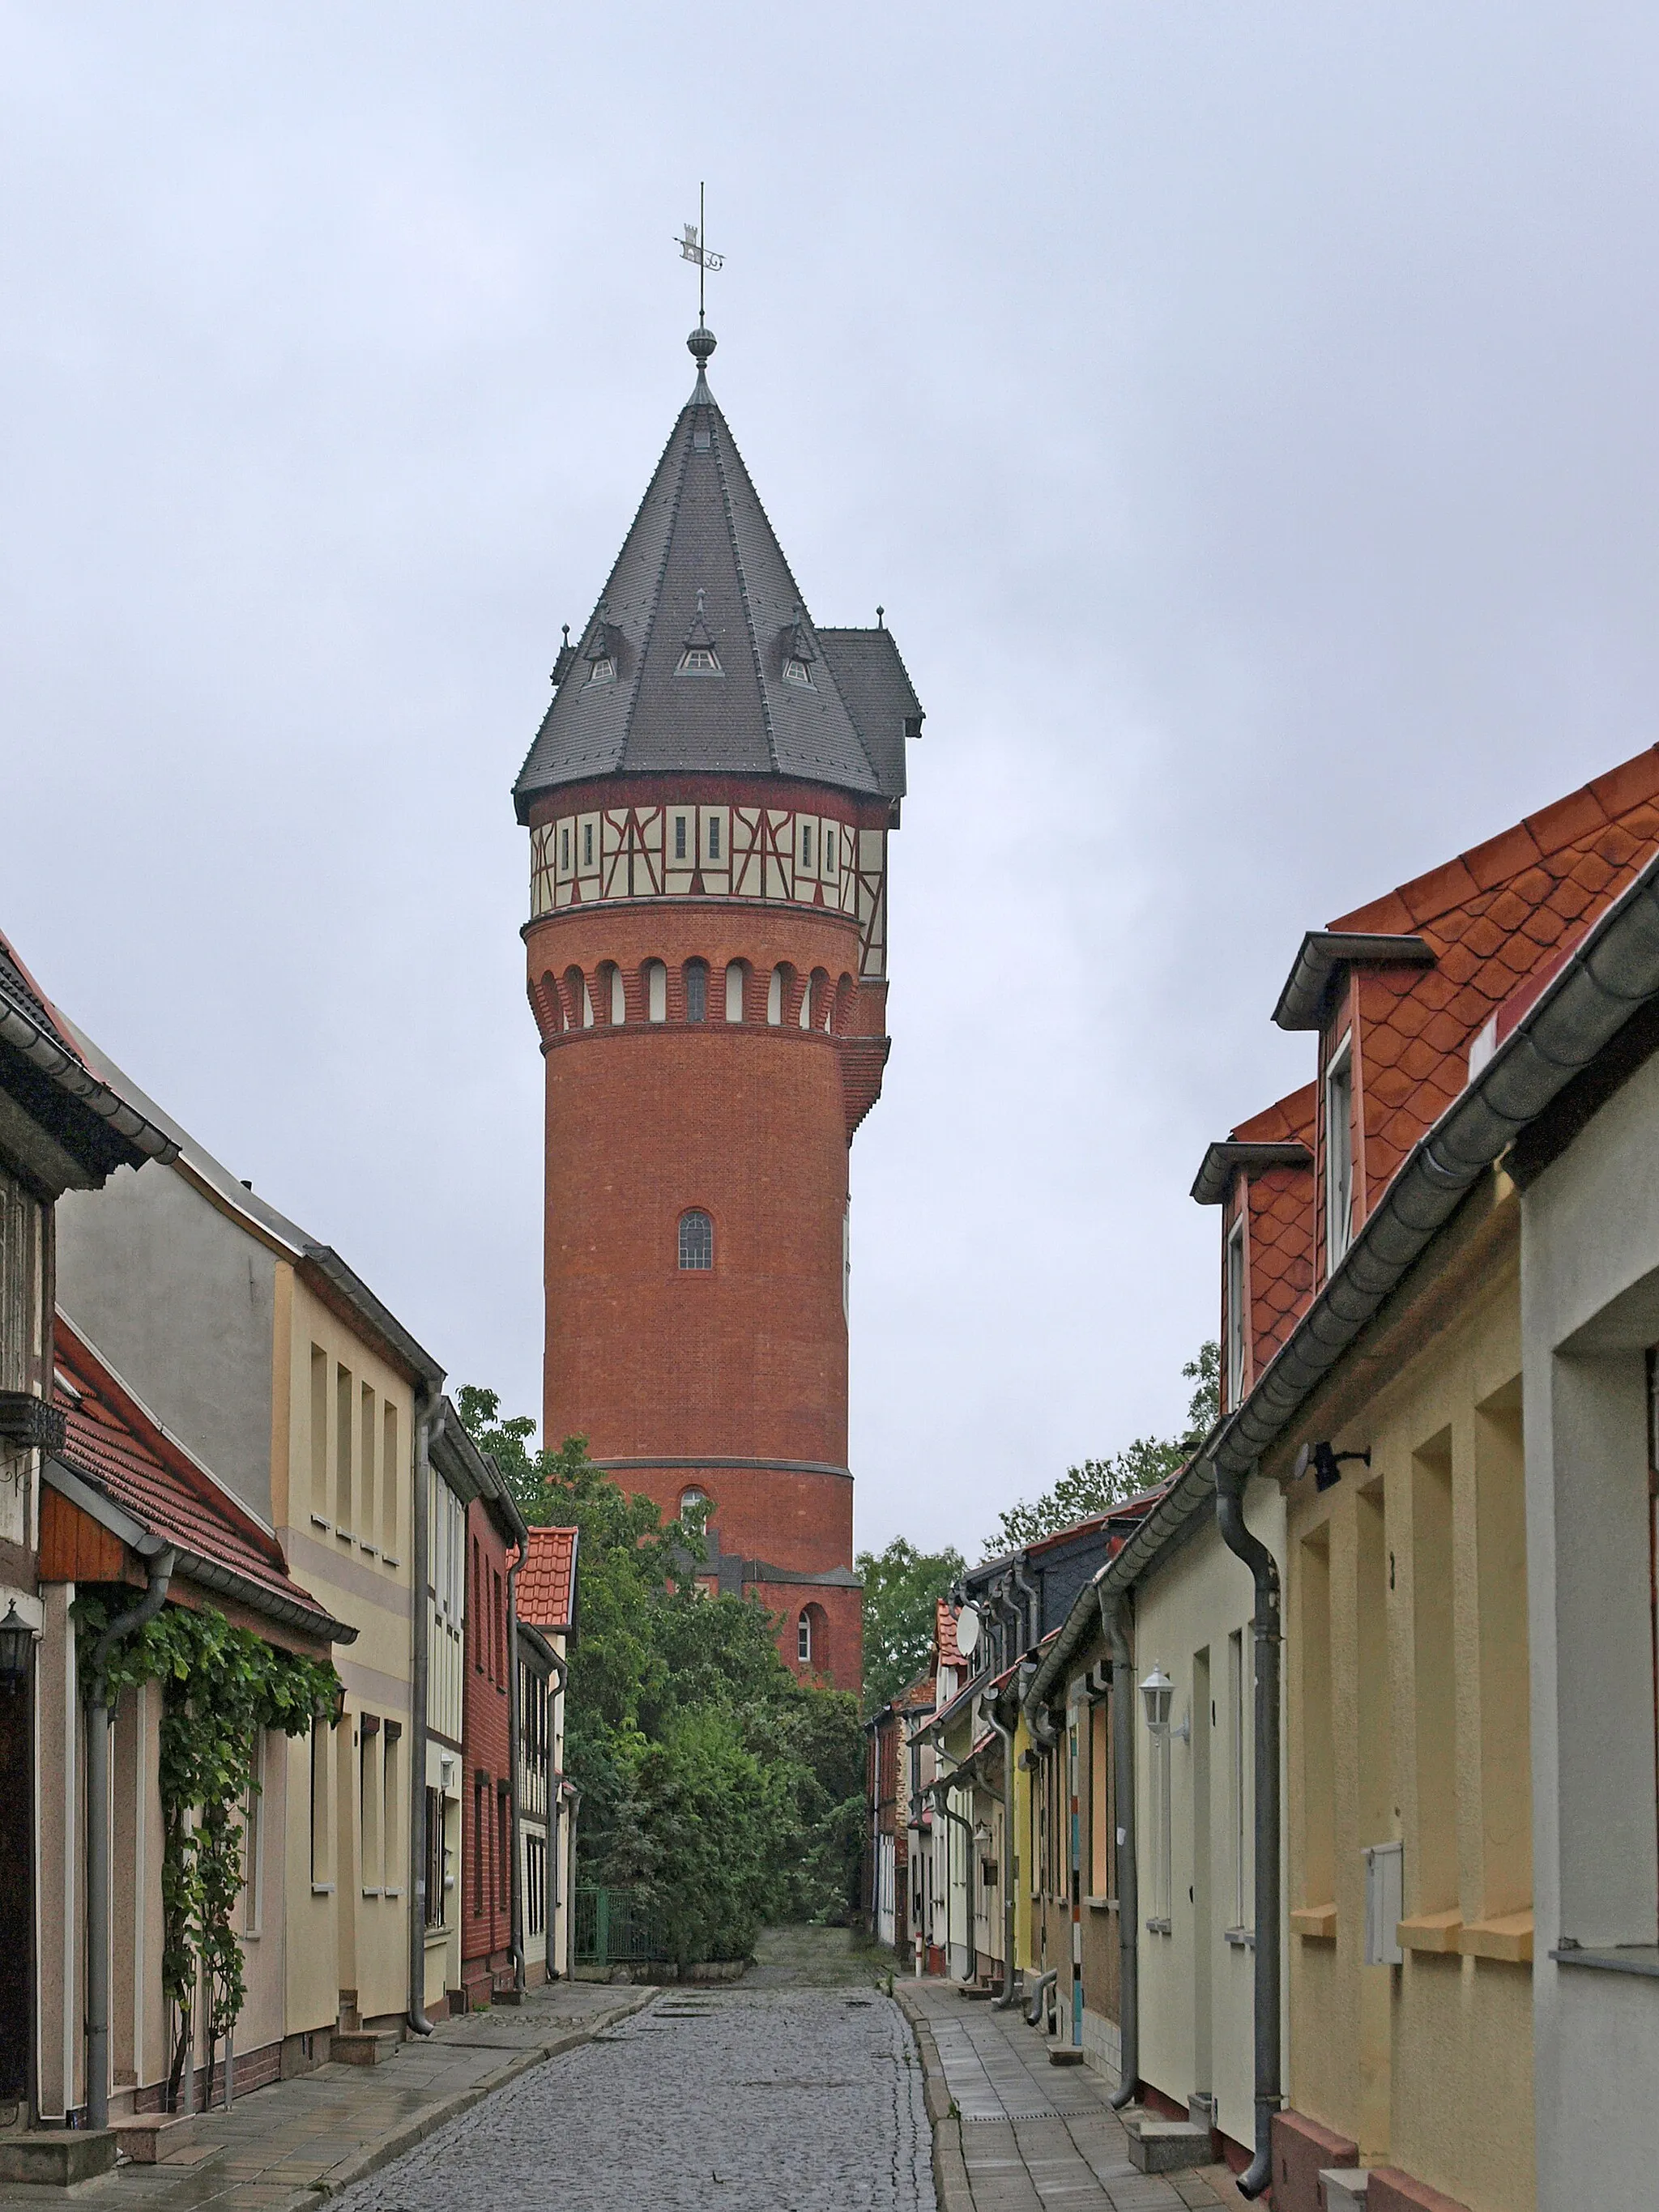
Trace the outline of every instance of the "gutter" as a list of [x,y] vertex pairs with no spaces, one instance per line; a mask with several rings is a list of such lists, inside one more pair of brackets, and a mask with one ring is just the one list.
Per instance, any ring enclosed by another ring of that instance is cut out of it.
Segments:
[[434,1428],[442,1429],[447,1407],[434,1392],[420,1392],[415,1400],[416,1446],[412,1500],[410,1752],[410,1908],[408,1931],[408,2019],[412,2033],[430,2036],[435,2026],[424,2011],[427,1911],[426,1875],[428,1852],[426,1783],[429,1665],[429,1621],[428,1618],[430,1446]]
[[166,1164],[179,1157],[179,1145],[138,1113],[110,1087],[98,1080],[67,1047],[52,1041],[7,1000],[0,997],[0,1038],[65,1092],[101,1119],[143,1156]]
[[1014,1837],[1013,1800],[1014,1765],[1012,1729],[997,1717],[995,1694],[988,1692],[981,1696],[979,1714],[1000,1740],[1003,1752],[1003,1777],[1002,1798],[1004,1828],[1000,1869],[1004,1931],[1004,1982],[1001,1995],[993,2001],[992,2010],[1003,2011],[1011,2008],[1015,2001],[1015,1936],[1016,1896],[1012,1874]]

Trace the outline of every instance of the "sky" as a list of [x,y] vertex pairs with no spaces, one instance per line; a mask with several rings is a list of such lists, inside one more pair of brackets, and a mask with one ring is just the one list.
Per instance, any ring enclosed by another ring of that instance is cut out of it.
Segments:
[[1217,1326],[1218,1223],[1187,1195],[1206,1143],[1311,1075],[1310,1043],[1269,1020],[1301,934],[1498,830],[1659,738],[1659,333],[1652,244],[1659,179],[1659,13],[1641,6],[1135,0],[818,9],[239,0],[238,6],[0,0],[0,701],[5,737],[0,924],[64,1009],[234,1171],[345,1256],[451,1373],[539,1406],[540,1061],[522,981],[528,858],[508,789],[544,710],[561,624],[585,622],[689,386],[696,283],[672,243],[708,179],[713,385],[818,623],[890,622],[928,714],[891,862],[891,1061],[854,1150],[851,1443],[860,1543],[980,1544],[1001,1508],[1085,1456],[1184,1425],[1183,1362]]

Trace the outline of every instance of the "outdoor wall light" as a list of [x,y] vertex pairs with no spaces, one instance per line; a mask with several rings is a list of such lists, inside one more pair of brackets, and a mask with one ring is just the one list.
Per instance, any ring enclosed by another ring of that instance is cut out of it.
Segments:
[[4,1620],[0,1621],[0,1685],[13,1697],[27,1680],[29,1657],[37,1634],[32,1625],[19,1615],[15,1601],[11,1601]]
[[1311,1464],[1318,1492],[1328,1491],[1340,1480],[1340,1463],[1349,1461],[1358,1461],[1370,1467],[1371,1460],[1371,1449],[1336,1451],[1328,1439],[1310,1443],[1304,1443],[1299,1449],[1294,1467],[1293,1480],[1301,1480]]
[[1149,1730],[1156,1735],[1169,1727],[1174,1685],[1170,1680],[1156,1663],[1153,1669],[1139,1686]]

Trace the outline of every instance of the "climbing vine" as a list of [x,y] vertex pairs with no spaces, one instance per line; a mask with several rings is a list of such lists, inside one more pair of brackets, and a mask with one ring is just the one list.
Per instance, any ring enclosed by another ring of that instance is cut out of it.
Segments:
[[[246,2001],[242,1954],[232,1922],[243,1882],[243,1808],[255,1784],[253,1765],[259,1729],[280,1729],[290,1737],[302,1735],[334,1701],[338,1679],[332,1664],[277,1650],[212,1609],[193,1610],[168,1603],[149,1623],[117,1644],[109,1656],[105,1674],[112,1711],[122,1689],[153,1680],[161,1685],[158,1780],[165,1827],[161,1877],[164,1920],[163,1984],[179,2020],[179,2039],[170,2072],[169,2094],[174,2096],[189,2049],[198,1987],[204,1990],[210,2043],[230,2033]],[[83,1689],[90,1690],[89,1657],[111,1611],[98,1596],[86,1595],[75,1604]]]

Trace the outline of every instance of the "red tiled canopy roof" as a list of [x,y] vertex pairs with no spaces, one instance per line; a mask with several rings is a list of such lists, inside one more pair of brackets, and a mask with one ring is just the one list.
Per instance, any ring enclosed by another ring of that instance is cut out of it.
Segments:
[[56,1397],[66,1417],[66,1441],[56,1458],[151,1534],[179,1549],[181,1575],[218,1587],[322,1641],[349,1642],[356,1632],[333,1620],[312,1595],[290,1577],[276,1537],[155,1419],[61,1313],[55,1325],[54,1352],[60,1382]]
[[529,1529],[527,1554],[517,1583],[517,1611],[519,1619],[532,1626],[555,1632],[568,1632],[574,1625],[574,1578],[578,1531],[570,1528],[533,1527]]

